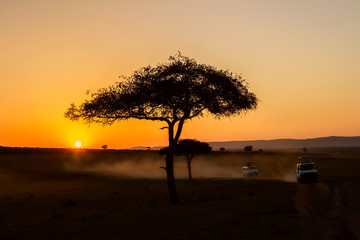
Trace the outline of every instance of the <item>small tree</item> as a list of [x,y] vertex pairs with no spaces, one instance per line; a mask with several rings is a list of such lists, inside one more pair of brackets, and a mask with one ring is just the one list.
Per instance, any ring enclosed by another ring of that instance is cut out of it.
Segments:
[[108,145],[103,145],[101,148],[105,150],[107,150],[108,149]]
[[212,66],[197,63],[194,59],[182,56],[180,53],[169,58],[169,63],[160,64],[154,67],[149,66],[141,68],[133,73],[130,77],[122,77],[123,81],[107,88],[100,89],[97,93],[92,94],[90,100],[86,100],[78,107],[72,104],[65,113],[65,117],[71,120],[77,120],[81,119],[88,123],[111,124],[118,120],[137,119],[143,120],[160,121],[166,124],[164,128],[168,129],[168,150],[165,161],[170,200],[173,204],[178,202],[174,177],[173,162],[174,150],[179,139],[185,122],[196,117],[202,117],[206,112],[218,118],[240,115],[257,107],[258,100],[256,95],[248,91],[246,82],[241,76],[228,71],[220,70]]
[[176,149],[176,154],[179,155],[184,155],[186,158],[187,166],[188,168],[189,180],[192,180],[191,167],[191,162],[193,158],[197,155],[210,152],[212,148],[210,147],[208,143],[202,142],[196,140],[190,139],[183,139],[178,142]]
[[245,152],[250,152],[251,153],[253,149],[253,146],[251,145],[247,146],[245,146],[244,149]]

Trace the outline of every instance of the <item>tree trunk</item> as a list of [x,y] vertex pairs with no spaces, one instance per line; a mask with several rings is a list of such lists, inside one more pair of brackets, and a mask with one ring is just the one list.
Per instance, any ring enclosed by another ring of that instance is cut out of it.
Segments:
[[189,180],[192,180],[191,169],[191,158],[187,157],[187,164],[188,170]]
[[174,159],[174,153],[175,149],[176,141],[174,141],[174,121],[173,123],[169,123],[169,129],[168,127],[169,133],[169,144],[168,151],[166,157],[166,168],[168,187],[169,191],[170,201],[172,203],[177,203],[178,201],[176,189],[176,187],[174,175],[174,163],[173,165]]
[[168,186],[169,192],[170,202],[173,203],[177,203],[178,201],[175,182],[173,166],[173,153],[171,150],[167,153],[166,158],[166,169]]

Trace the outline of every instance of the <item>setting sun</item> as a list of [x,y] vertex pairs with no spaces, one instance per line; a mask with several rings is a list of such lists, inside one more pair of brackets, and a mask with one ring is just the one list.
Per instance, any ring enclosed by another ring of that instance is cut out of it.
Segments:
[[75,144],[75,146],[79,148],[80,146],[81,148],[82,143],[80,141],[76,141]]
[[[181,137],[203,141],[266,140],[288,138],[301,139],[331,136],[360,136],[360,113],[353,105],[360,101],[359,41],[360,1],[305,1],[226,1],[177,1],[175,5],[167,1],[97,1],[55,1],[0,1],[0,25],[2,36],[0,40],[1,51],[0,60],[0,100],[2,107],[0,114],[0,146],[60,148],[78,148],[74,142],[81,141],[81,148],[99,148],[105,144],[114,149],[125,149],[137,146],[166,146],[168,142],[166,130],[160,131],[164,126],[161,122],[134,120],[120,121],[105,127],[101,124],[90,125],[85,122],[73,122],[63,116],[72,103],[79,104],[91,98],[91,94],[124,80],[118,76],[128,77],[143,67],[165,63],[178,51],[201,64],[209,65],[242,75],[249,85],[249,91],[255,93],[260,101],[257,109],[246,114],[220,120],[209,114],[201,118],[195,118],[185,124]],[[238,14],[238,9],[247,14]],[[183,19],[185,13],[188,17]]]

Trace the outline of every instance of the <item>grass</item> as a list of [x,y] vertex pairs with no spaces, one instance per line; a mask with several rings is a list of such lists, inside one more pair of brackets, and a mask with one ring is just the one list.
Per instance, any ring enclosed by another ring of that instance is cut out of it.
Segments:
[[[313,184],[297,184],[290,175],[294,170],[299,153],[271,153],[255,154],[233,153],[216,153],[195,157],[193,163],[193,171],[194,181],[187,180],[185,159],[177,158],[175,172],[180,204],[169,204],[167,188],[164,172],[160,167],[164,161],[156,152],[147,151],[143,152],[65,151],[56,152],[4,153],[0,155],[0,239],[271,239],[340,239],[341,234],[351,240],[359,237],[357,226],[359,222],[360,182],[360,155],[343,151],[339,153],[314,153],[315,159],[320,171],[320,182]],[[259,177],[255,179],[242,179],[241,166],[249,160],[259,167]]]

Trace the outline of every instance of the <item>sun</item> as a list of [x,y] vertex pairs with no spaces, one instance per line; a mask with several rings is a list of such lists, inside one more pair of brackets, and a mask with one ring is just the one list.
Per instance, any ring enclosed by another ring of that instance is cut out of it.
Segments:
[[82,143],[80,141],[76,141],[75,144],[75,146],[79,148],[80,146],[81,148]]

